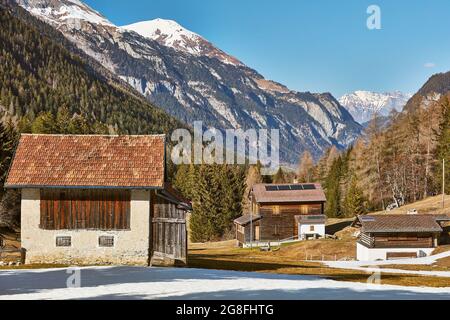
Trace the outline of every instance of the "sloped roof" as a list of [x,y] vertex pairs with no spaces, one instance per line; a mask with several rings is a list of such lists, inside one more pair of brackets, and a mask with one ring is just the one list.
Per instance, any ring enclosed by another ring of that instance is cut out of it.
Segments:
[[254,222],[260,220],[262,217],[259,215],[254,215],[246,214],[234,220],[234,223],[244,226],[250,223],[250,222]]
[[[323,190],[320,184],[316,183],[314,184],[281,184],[277,185],[267,184],[258,184],[254,185],[252,191],[254,196],[257,203],[280,203],[315,202],[326,202],[326,198]],[[286,190],[268,191],[266,187],[272,187],[274,186],[314,186],[314,189],[300,190]]]
[[161,135],[133,136],[79,135],[33,135],[23,134],[20,139],[5,185],[8,188],[53,187],[96,187],[119,188],[160,188],[164,187],[165,155],[165,136]]
[[294,217],[296,222],[296,223],[303,224],[325,224],[327,219],[326,215],[298,215]]
[[353,225],[360,225],[362,228],[362,232],[371,233],[396,232],[402,233],[411,232],[442,232],[442,228],[437,222],[437,217],[433,215],[365,215],[357,217]]
[[166,183],[164,184],[164,188],[165,189],[161,190],[162,195],[164,196],[169,200],[177,204],[185,209],[185,210],[192,211],[192,205],[191,201],[186,198],[182,195],[180,191],[173,187],[174,186],[170,183]]

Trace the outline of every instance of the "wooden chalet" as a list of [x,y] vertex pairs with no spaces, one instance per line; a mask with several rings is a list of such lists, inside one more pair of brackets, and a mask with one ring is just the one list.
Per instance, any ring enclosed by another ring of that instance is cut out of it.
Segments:
[[357,259],[361,261],[365,261],[386,260],[400,258],[413,258],[430,255],[439,244],[440,236],[443,230],[442,223],[450,220],[449,216],[443,215],[435,215],[427,214],[425,215],[414,214],[410,215],[370,215],[358,216],[351,226],[360,228],[360,231],[357,242]]
[[279,241],[284,241],[304,239],[310,237],[316,238],[325,236],[325,229],[326,217],[324,214],[324,207],[326,200],[323,190],[320,184],[282,184],[278,185],[270,184],[258,184],[252,187],[249,197],[251,201],[251,212],[235,220],[236,238],[239,245],[245,245],[250,242]]
[[138,265],[161,264],[186,264],[187,258],[186,211],[190,210],[190,203],[179,195],[177,191],[165,182],[165,139],[164,135],[141,136],[58,135],[21,135],[5,186],[21,190],[21,245],[25,252],[25,263],[101,264],[127,264]]

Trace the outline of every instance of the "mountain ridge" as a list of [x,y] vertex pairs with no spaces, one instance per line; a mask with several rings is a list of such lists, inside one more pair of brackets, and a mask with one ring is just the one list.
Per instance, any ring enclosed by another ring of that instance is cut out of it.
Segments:
[[359,90],[345,95],[340,98],[339,99],[340,104],[344,106],[352,115],[355,120],[362,124],[368,123],[376,112],[379,116],[386,117],[393,110],[400,112],[412,96],[411,94],[405,93],[398,91],[380,93],[369,91]]
[[[136,32],[112,25],[103,16],[97,17],[94,10],[82,15],[77,10],[69,7],[90,8],[78,1],[62,0],[18,0],[19,4],[53,26],[62,33],[79,48],[129,84],[148,99],[152,103],[161,107],[173,116],[190,125],[195,121],[203,121],[206,126],[221,129],[237,128],[244,129],[255,128],[280,129],[281,160],[287,163],[297,163],[299,157],[303,151],[308,150],[317,158],[327,149],[333,146],[343,149],[349,145],[360,135],[362,128],[340,104],[332,95],[293,91],[280,84],[266,79],[256,71],[241,63],[232,63],[223,60],[229,57],[217,56],[217,52],[224,52],[217,48],[209,48],[204,54],[196,55],[183,50],[183,46],[168,46],[164,41],[168,38],[159,36],[155,39],[144,37]],[[61,19],[61,12],[65,13]]]

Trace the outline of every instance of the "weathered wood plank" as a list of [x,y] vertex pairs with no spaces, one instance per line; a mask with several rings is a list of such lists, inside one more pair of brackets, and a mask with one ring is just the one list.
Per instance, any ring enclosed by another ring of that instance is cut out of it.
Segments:
[[41,197],[40,212],[41,210],[40,222],[41,228],[58,230],[65,229],[100,229],[109,230],[116,229],[120,230],[125,229],[129,229],[130,213],[130,191],[108,190],[42,190]]

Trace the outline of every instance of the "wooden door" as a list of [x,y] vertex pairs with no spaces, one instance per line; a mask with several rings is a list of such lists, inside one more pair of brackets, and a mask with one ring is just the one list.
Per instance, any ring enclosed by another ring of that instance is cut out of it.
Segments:
[[255,227],[255,240],[260,240],[260,226],[258,225],[256,226]]
[[293,236],[296,237],[300,236],[299,235],[299,228],[298,224],[295,220],[295,217],[294,219],[294,232]]

